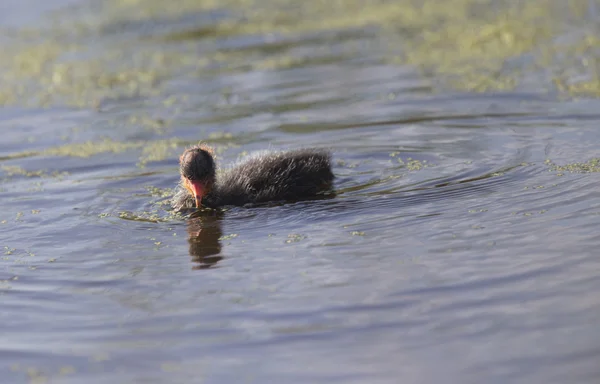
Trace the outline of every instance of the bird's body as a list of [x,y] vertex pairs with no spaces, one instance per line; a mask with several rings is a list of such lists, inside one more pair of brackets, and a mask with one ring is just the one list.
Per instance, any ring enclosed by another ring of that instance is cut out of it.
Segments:
[[178,210],[197,207],[201,205],[213,208],[231,205],[239,206],[243,205],[276,201],[286,201],[299,200],[314,197],[331,188],[334,176],[331,170],[329,151],[318,149],[302,149],[283,152],[262,152],[252,155],[227,169],[215,172],[210,147],[197,146],[186,151],[181,158],[181,182],[172,202],[174,209]]

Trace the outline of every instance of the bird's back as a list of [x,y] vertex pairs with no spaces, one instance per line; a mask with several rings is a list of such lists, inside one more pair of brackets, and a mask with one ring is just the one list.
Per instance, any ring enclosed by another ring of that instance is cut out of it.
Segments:
[[253,155],[230,168],[217,174],[217,181],[213,190],[206,198],[207,206],[239,205],[272,201],[295,200],[316,196],[321,192],[331,188],[334,176],[331,170],[331,157],[329,151],[314,149],[301,149],[284,152],[264,152]]

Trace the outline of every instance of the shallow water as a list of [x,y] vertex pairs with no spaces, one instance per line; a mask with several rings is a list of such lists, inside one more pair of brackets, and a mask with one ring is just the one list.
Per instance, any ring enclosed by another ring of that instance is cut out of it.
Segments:
[[[71,18],[95,26],[75,37],[58,34],[50,39],[90,43],[101,56],[123,42],[161,52],[183,49],[178,40],[190,40],[199,61],[205,52],[246,52],[246,56],[211,62],[203,69],[167,64],[156,86],[134,84],[135,93],[122,92],[118,75],[110,86],[94,88],[83,70],[79,74],[88,88],[50,88],[35,76],[30,87],[0,110],[0,219],[1,375],[6,382],[307,383],[460,383],[596,383],[600,376],[599,291],[600,167],[596,164],[600,101],[592,94],[582,97],[576,88],[548,90],[546,68],[529,70],[513,89],[458,89],[445,80],[456,73],[421,71],[414,65],[384,61],[390,42],[376,30],[352,28],[264,37],[247,32],[214,39],[200,33],[236,13],[229,7],[160,18],[102,21],[94,19],[95,5],[70,1],[56,4],[57,14],[46,16],[46,8],[10,8],[18,16],[0,18],[4,28],[30,28],[46,20]],[[166,203],[177,180],[177,154],[202,138],[215,147],[224,166],[255,150],[320,146],[333,150],[336,196],[330,199],[176,216]],[[580,13],[562,14],[569,27],[558,36],[568,40],[598,20],[594,12]],[[116,68],[138,68],[137,49],[116,60]],[[576,73],[576,68],[555,60],[551,65]],[[15,38],[18,47],[33,44],[28,36]],[[109,1],[101,12],[117,13]],[[48,90],[51,103],[40,102]],[[43,80],[45,67],[35,73]]]

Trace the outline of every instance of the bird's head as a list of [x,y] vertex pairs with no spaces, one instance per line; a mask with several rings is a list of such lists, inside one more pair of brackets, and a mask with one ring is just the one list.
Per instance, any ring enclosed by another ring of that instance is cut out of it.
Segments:
[[211,148],[205,145],[201,144],[185,150],[180,157],[180,170],[182,185],[194,196],[196,203],[196,207],[200,209],[203,196],[209,193],[215,181],[215,163],[213,157],[213,152]]

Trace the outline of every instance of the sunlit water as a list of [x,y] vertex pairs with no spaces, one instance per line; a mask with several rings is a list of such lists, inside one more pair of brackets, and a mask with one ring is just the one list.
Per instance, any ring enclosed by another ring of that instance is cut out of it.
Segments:
[[[409,66],[380,64],[355,55],[346,58],[343,47],[327,42],[339,56],[289,69],[210,73],[171,80],[167,86],[171,95],[185,94],[174,109],[142,97],[103,102],[95,109],[6,107],[0,110],[0,216],[1,382],[104,383],[242,383],[596,383],[600,376],[600,257],[600,174],[557,171],[548,161],[560,165],[587,161],[598,155],[600,104],[596,99],[563,99],[543,92],[432,92],[433,81]],[[254,150],[319,146],[333,150],[336,196],[329,199],[204,213],[196,217],[173,217],[164,201],[178,180],[177,153],[201,138],[220,148],[218,161],[223,166]],[[86,157],[68,156],[47,151],[72,143],[101,142],[104,138],[134,145],[121,150],[104,150]],[[144,161],[143,144],[176,137],[164,159]],[[170,122],[150,127],[127,120],[133,112]],[[293,43],[310,58],[319,38]],[[252,38],[222,41],[232,49],[253,46]]]

